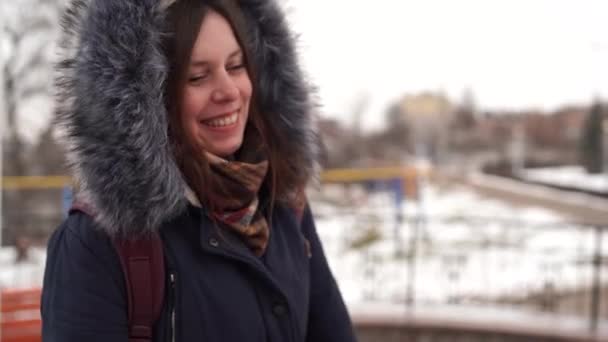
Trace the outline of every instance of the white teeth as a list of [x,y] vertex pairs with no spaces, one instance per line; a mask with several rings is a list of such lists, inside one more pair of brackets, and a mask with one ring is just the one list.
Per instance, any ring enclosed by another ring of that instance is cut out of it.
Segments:
[[206,122],[205,121],[204,124],[212,127],[222,127],[236,123],[236,122],[238,118],[238,112],[229,116],[221,118]]

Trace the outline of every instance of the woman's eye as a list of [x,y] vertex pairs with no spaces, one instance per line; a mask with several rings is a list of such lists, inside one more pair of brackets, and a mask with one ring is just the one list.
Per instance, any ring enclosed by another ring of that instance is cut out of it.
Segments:
[[209,76],[206,74],[202,74],[200,75],[195,75],[188,78],[188,82],[191,83],[198,83],[206,79]]
[[238,64],[237,64],[229,66],[226,68],[230,71],[236,71],[241,69],[244,68],[245,65],[242,63]]

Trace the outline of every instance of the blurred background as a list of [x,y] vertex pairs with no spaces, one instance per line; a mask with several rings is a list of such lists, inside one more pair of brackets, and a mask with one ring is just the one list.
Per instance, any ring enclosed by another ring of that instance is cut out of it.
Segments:
[[[361,341],[608,341],[608,20],[608,3],[601,0],[444,0],[281,0],[298,35],[301,61],[318,91],[318,125],[325,142],[324,170],[318,183],[309,188],[309,197],[329,261],[352,315]],[[52,64],[55,59],[60,15],[64,0],[0,0],[0,119],[2,130],[2,181],[0,241],[1,342],[36,341],[39,327],[38,298],[44,269],[46,240],[63,218],[71,198],[63,151],[50,124],[53,110]]]

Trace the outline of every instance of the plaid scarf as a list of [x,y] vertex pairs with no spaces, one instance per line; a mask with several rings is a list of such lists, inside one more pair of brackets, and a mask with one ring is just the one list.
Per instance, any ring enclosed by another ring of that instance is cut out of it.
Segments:
[[268,161],[263,154],[259,153],[259,148],[258,152],[248,153],[242,152],[239,156],[240,161],[230,161],[208,153],[207,154],[211,170],[215,177],[214,181],[222,190],[223,195],[215,200],[214,209],[211,216],[242,237],[248,247],[258,256],[262,256],[267,246],[270,232],[267,221],[259,208],[258,193],[268,171]]
[[[244,148],[236,156],[235,160],[227,160],[207,152],[206,155],[212,172],[214,176],[213,180],[216,186],[221,189],[222,195],[214,199],[214,210],[209,215],[219,222],[226,228],[230,229],[238,234],[255,255],[262,256],[265,252],[269,240],[270,228],[265,217],[259,207],[259,191],[268,171],[269,163],[257,131],[248,130],[245,135]],[[307,202],[303,187],[295,191],[286,198],[300,221]],[[200,207],[201,203],[192,189],[186,188],[186,196],[191,203]]]

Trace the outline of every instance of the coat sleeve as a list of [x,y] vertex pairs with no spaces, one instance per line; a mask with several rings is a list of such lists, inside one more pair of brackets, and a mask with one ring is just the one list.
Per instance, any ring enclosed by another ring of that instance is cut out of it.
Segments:
[[47,342],[96,342],[107,341],[128,342],[128,328],[126,306],[126,291],[119,259],[108,237],[94,229],[94,224],[90,218],[83,214],[77,213],[71,215],[53,234],[49,241],[41,303],[42,327],[42,341]]
[[302,218],[302,229],[305,236],[309,241],[311,250],[311,262],[310,266],[311,272],[310,277],[311,285],[307,338],[307,342],[352,342],[356,340],[351,321],[339,289],[327,262],[322,246],[317,233],[314,221],[309,207],[307,205]]

